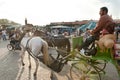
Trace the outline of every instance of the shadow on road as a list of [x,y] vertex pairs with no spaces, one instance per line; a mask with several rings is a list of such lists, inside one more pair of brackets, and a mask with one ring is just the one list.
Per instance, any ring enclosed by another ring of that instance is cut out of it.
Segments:
[[9,40],[5,40],[7,41],[0,41],[0,45],[3,45],[1,46],[0,47],[1,48],[7,48],[7,44],[9,44]]
[[[24,72],[24,67],[21,68],[16,80],[20,80],[23,72]],[[29,78],[29,80],[30,80],[30,79]]]

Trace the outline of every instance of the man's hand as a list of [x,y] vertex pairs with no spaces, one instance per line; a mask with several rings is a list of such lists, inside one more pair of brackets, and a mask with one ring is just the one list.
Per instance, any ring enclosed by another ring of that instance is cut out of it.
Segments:
[[88,31],[92,36],[93,34],[92,30],[88,30]]

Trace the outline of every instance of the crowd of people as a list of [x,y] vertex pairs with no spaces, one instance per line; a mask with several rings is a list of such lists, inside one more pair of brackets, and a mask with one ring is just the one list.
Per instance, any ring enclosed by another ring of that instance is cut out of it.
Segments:
[[7,33],[6,29],[2,29],[0,33],[0,39],[4,40],[3,41],[7,40]]

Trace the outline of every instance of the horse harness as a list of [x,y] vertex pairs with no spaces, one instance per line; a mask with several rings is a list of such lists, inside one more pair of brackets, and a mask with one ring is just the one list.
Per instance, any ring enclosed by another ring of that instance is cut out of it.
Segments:
[[[60,72],[64,66],[65,63],[66,65],[66,61],[64,61],[64,59],[59,58],[61,59],[57,59],[53,58],[52,54],[50,57],[52,58],[53,62],[54,63],[52,63],[48,66],[49,65],[46,65],[54,71],[59,72]],[[30,55],[35,59],[39,59],[40,61],[40,57],[34,56],[31,50],[28,45],[29,41],[34,37],[30,37],[32,38],[28,39],[25,49],[26,49],[29,55]],[[43,45],[42,44],[42,46],[43,46]],[[41,59],[42,59],[42,58],[41,57]],[[44,62],[43,61],[43,63],[44,63]]]
[[26,49],[29,55],[30,55],[35,59],[38,57],[34,56],[31,50],[28,45],[29,41],[34,37],[30,37],[32,38],[28,39],[25,49]]

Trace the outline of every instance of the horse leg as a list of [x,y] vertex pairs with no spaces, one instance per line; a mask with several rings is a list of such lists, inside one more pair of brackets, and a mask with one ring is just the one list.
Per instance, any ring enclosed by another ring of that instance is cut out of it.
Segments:
[[44,62],[46,65],[50,65],[50,58],[48,54],[48,45],[45,41],[43,44],[43,49],[42,47],[43,51],[42,49],[43,53],[42,51],[43,54]]
[[64,41],[68,41],[66,43],[67,49],[68,54],[71,50],[71,47],[69,39],[68,39]]
[[39,64],[39,62],[37,58],[34,58],[36,64],[35,73],[34,71],[34,76],[36,76]]
[[21,54],[20,54],[22,66],[24,66],[25,65],[23,61],[25,54],[25,50],[22,49]]
[[60,56],[59,52],[56,59],[58,59]]
[[28,54],[29,66],[29,70],[31,67],[31,61],[30,54]]

